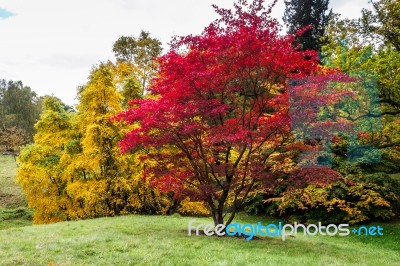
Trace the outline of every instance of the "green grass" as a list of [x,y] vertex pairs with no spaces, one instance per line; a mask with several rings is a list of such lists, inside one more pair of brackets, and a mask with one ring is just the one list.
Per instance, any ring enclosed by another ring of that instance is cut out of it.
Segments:
[[24,206],[26,206],[26,202],[24,196],[20,187],[16,182],[15,178],[16,176],[16,168],[17,166],[14,157],[10,156],[0,155],[0,208],[14,208]]
[[[375,265],[400,265],[400,222],[395,222],[380,224],[384,229],[384,236],[374,237],[351,235],[347,237],[300,236],[290,237],[284,242],[278,237],[269,237],[248,241],[242,238],[223,237],[187,236],[187,224],[193,218],[176,216],[127,216],[61,223],[46,225],[31,225],[32,210],[28,209],[22,191],[15,182],[16,166],[13,157],[0,156],[0,265],[168,265]],[[236,219],[241,223],[275,223],[279,221],[273,218],[249,216],[242,214]],[[196,218],[196,223],[211,223],[211,218]]]
[[15,227],[27,226],[32,224],[32,210],[27,209],[27,204],[23,193],[20,187],[16,182],[16,168],[17,166],[14,157],[8,156],[0,155],[0,230]]
[[[193,218],[174,216],[130,216],[106,218],[72,222],[65,222],[48,225],[38,225],[9,229],[0,231],[0,257],[1,265],[46,265],[50,263],[57,265],[218,265],[377,265],[399,265],[400,260],[399,235],[399,223],[384,223],[384,237],[361,237],[357,236],[339,237],[305,236],[291,237],[284,241],[277,237],[269,237],[248,241],[239,238],[225,237],[187,236],[187,223]],[[258,221],[257,217],[240,216],[238,221],[252,223]],[[197,222],[208,223],[212,221],[208,218],[198,218]],[[264,217],[263,223],[272,221]]]
[[23,208],[19,207],[21,208],[0,208],[0,230],[2,230],[15,227],[20,227],[25,226],[32,225],[32,217],[33,211],[27,208]]

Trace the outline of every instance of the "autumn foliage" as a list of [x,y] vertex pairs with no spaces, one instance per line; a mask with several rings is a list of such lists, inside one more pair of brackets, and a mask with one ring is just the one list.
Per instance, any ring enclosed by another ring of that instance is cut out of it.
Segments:
[[43,103],[43,111],[40,119],[36,125],[35,143],[24,148],[19,158],[18,180],[25,192],[30,207],[35,208],[34,223],[45,223],[103,216],[110,216],[131,213],[164,213],[170,204],[168,197],[161,195],[147,183],[142,182],[142,168],[139,155],[121,155],[117,144],[127,129],[122,123],[113,122],[109,119],[122,110],[121,103],[121,96],[116,87],[118,83],[118,69],[111,63],[104,63],[93,69],[88,82],[80,90],[79,94],[80,102],[77,113],[70,111],[57,99],[53,97],[46,97]]
[[[68,110],[58,99],[51,97],[44,99],[42,116],[36,126],[35,142],[23,149],[19,158],[18,180],[27,195],[29,205],[35,209],[34,221],[38,223],[134,213],[167,214],[177,211],[185,215],[211,215],[215,224],[229,224],[254,195],[274,195],[275,213],[282,215],[292,211],[301,213],[315,207],[338,210],[341,218],[356,222],[369,220],[364,214],[370,206],[361,205],[363,199],[371,200],[384,217],[392,217],[391,203],[397,200],[396,195],[387,199],[376,189],[353,183],[347,179],[348,173],[328,168],[331,143],[347,142],[345,133],[364,139],[365,132],[356,132],[355,120],[344,116],[355,98],[362,99],[362,94],[354,88],[359,79],[350,77],[339,70],[321,66],[317,51],[302,51],[294,43],[296,35],[280,35],[280,25],[271,16],[271,10],[276,1],[266,8],[263,0],[255,0],[251,3],[239,0],[232,11],[214,6],[220,18],[211,23],[201,34],[174,38],[170,51],[154,60],[153,56],[161,52],[160,43],[143,31],[140,38],[121,37],[113,47],[117,57],[116,63],[101,63],[93,69],[86,84],[79,89],[77,111]],[[345,197],[330,197],[336,191],[353,195],[354,202]]]
[[[318,74],[318,60],[316,52],[300,52],[293,45],[293,35],[280,36],[278,23],[270,16],[271,9],[263,9],[263,1],[254,1],[250,6],[244,1],[239,1],[234,11],[214,7],[221,17],[207,27],[201,35],[184,37],[176,40],[171,51],[159,59],[160,68],[159,75],[150,90],[154,97],[147,99],[131,101],[131,108],[118,115],[119,119],[138,126],[126,134],[121,144],[123,151],[145,149],[149,154],[145,157],[159,162],[144,173],[148,178],[163,191],[174,191],[179,195],[183,195],[204,201],[210,209],[215,223],[223,223],[225,214],[230,211],[226,223],[230,223],[251,190],[258,181],[273,178],[274,173],[271,165],[271,155],[276,155],[277,150],[282,150],[291,137],[291,127],[286,86],[288,81]],[[163,148],[174,147],[174,153],[164,153]],[[325,76],[320,76],[317,80],[326,85]],[[329,102],[336,101],[332,98],[325,99]]]

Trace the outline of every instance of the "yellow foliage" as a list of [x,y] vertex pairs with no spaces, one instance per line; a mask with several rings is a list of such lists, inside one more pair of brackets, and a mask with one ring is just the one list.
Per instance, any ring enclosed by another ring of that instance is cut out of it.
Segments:
[[178,212],[182,215],[189,216],[210,216],[210,212],[208,208],[207,209],[204,203],[205,202],[194,201],[190,201],[190,199],[189,198],[185,198],[180,204],[178,208]]
[[139,154],[121,154],[118,146],[118,142],[127,130],[123,123],[111,121],[112,117],[122,110],[121,97],[116,88],[118,80],[115,76],[115,68],[113,64],[107,63],[99,66],[93,70],[86,85],[81,88],[79,96],[78,112],[69,112],[59,100],[53,97],[46,98],[43,105],[43,112],[39,121],[36,125],[37,133],[34,138],[34,144],[25,147],[19,157],[18,181],[26,194],[29,206],[35,209],[34,218],[34,223],[50,223],[58,221],[133,213],[165,213],[171,202],[168,197],[160,193],[150,186],[142,177],[144,162],[139,161]]
[[[391,209],[391,204],[379,193],[371,189],[366,187],[362,184],[358,184],[348,187],[340,183],[336,183],[325,187],[321,187],[314,185],[308,185],[306,188],[289,190],[284,193],[281,197],[268,200],[266,201],[275,204],[276,209],[271,212],[283,215],[292,212],[302,215],[310,220],[319,218],[324,212],[329,213],[329,219],[333,219],[336,222],[348,222],[352,224],[358,223],[370,220],[371,214],[377,217],[385,219],[395,216]],[[340,192],[336,197],[332,197],[335,191],[337,193]],[[352,201],[346,200],[346,197],[353,198]]]

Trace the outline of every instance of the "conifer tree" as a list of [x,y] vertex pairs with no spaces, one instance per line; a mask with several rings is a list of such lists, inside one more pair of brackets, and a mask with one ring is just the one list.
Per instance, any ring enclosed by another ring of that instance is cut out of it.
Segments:
[[299,30],[305,29],[307,27],[311,27],[300,35],[297,39],[298,44],[300,44],[302,50],[313,50],[320,51],[322,44],[321,37],[324,36],[326,26],[328,25],[332,12],[329,8],[329,0],[285,0],[286,8],[283,19],[288,29],[288,32],[294,34]]

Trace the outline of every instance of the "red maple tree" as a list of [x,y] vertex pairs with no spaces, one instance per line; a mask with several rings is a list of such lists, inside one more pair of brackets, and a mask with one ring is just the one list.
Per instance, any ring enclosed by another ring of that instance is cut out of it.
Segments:
[[160,66],[159,76],[149,90],[153,96],[146,99],[132,101],[130,109],[119,114],[117,118],[138,126],[127,134],[121,144],[123,151],[135,149],[145,149],[147,153],[146,159],[152,159],[158,163],[147,167],[146,174],[162,191],[171,191],[180,196],[189,196],[193,199],[204,201],[210,209],[215,224],[230,223],[257,181],[274,178],[268,162],[271,155],[287,143],[290,138],[290,123],[286,85],[288,80],[310,76],[318,70],[318,60],[317,53],[312,51],[300,52],[293,46],[294,36],[290,35],[283,36],[279,35],[280,26],[270,15],[273,4],[265,9],[263,0],[257,0],[248,5],[246,1],[242,0],[235,5],[233,10],[214,7],[220,18],[212,23],[199,35],[182,37],[174,41],[170,52],[158,59]]

